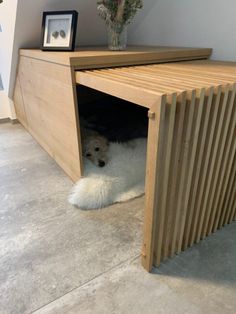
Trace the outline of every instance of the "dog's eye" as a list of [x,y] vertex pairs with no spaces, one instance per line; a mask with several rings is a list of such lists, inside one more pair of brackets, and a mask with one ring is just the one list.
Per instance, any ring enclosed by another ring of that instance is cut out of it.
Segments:
[[97,147],[96,146],[95,151],[99,151],[100,149],[101,148]]
[[88,153],[87,152],[86,157],[91,157],[91,155],[92,154]]

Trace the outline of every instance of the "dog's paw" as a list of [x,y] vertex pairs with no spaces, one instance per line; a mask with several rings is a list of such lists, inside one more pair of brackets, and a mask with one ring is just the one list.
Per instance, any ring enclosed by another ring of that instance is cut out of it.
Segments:
[[144,183],[142,184],[138,184],[130,189],[122,193],[118,194],[114,201],[115,202],[124,202],[137,197],[143,195],[145,190]]

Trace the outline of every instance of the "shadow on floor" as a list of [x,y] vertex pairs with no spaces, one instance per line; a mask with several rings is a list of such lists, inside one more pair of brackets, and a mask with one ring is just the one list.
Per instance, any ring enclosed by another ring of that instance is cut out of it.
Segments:
[[216,233],[203,240],[198,244],[188,249],[172,259],[166,261],[158,268],[153,268],[153,273],[156,274],[171,277],[178,277],[186,279],[194,279],[207,282],[212,282],[220,285],[225,284],[229,286],[236,286],[236,269],[235,265],[236,257],[236,222],[233,223],[216,232]]

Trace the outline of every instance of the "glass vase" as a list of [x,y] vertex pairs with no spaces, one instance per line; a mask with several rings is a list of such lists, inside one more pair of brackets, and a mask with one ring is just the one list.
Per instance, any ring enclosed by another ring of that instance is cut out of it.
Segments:
[[124,25],[121,27],[111,26],[109,25],[107,30],[108,34],[108,47],[109,49],[114,51],[125,50],[127,45],[127,27],[128,26]]

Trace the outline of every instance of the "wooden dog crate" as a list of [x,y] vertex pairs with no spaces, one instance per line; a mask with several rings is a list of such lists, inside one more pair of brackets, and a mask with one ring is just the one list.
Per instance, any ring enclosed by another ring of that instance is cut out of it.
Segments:
[[114,53],[104,51],[67,53],[45,53],[35,50],[22,50],[15,90],[15,103],[18,118],[22,123],[59,164],[73,180],[78,180],[82,171],[78,113],[75,86],[79,84],[126,100],[147,108],[149,120],[146,173],[146,184],[142,257],[143,266],[149,271],[153,265],[157,266],[165,259],[191,246],[223,226],[233,221],[236,216],[236,139],[236,63],[201,60],[156,64],[161,62],[194,59],[206,59],[212,51],[205,49],[190,49],[164,48],[134,49],[130,51]]

